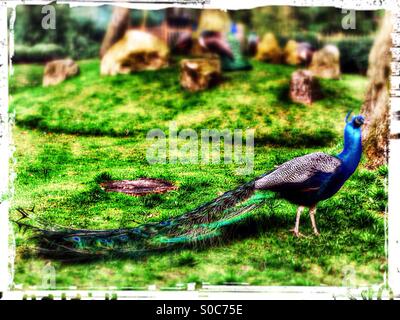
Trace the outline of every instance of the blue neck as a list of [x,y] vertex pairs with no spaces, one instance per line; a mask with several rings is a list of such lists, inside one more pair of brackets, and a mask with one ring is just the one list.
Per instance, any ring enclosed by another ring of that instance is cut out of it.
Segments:
[[337,157],[342,160],[345,171],[350,175],[355,171],[360,161],[362,152],[361,135],[361,127],[356,128],[350,123],[348,123],[345,128],[344,133],[344,146],[343,150]]

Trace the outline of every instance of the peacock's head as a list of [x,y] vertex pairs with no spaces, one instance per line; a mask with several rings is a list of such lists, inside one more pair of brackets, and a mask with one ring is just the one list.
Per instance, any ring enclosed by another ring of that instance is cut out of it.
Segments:
[[349,123],[353,128],[357,128],[361,127],[364,123],[365,122],[365,118],[361,115],[359,115],[353,116],[351,120],[349,122],[349,116],[350,118],[351,110],[347,115],[345,119],[345,121],[348,125]]

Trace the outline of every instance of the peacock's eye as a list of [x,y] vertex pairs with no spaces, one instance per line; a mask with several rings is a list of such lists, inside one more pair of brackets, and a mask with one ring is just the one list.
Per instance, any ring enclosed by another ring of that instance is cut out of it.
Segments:
[[353,123],[354,127],[358,128],[359,127],[364,124],[364,117],[360,116],[355,117],[353,119]]

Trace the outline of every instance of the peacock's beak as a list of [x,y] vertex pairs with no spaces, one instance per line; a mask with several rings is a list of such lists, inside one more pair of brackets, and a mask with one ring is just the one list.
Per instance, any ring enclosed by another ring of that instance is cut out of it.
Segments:
[[365,125],[365,118],[361,116],[357,116],[359,117],[354,117],[353,122],[356,127],[361,127],[364,123]]

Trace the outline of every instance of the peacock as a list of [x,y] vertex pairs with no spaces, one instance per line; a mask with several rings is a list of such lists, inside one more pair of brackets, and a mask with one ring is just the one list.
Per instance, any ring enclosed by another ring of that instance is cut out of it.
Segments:
[[364,117],[360,115],[354,116],[350,119],[350,113],[345,117],[344,146],[342,153],[334,156],[319,152],[309,154],[295,158],[284,163],[272,170],[188,212],[160,222],[143,224],[136,227],[104,230],[73,229],[51,224],[39,218],[32,218],[30,224],[23,221],[29,217],[26,211],[22,211],[23,217],[18,221],[14,221],[21,227],[25,227],[33,230],[34,238],[37,244],[36,248],[39,253],[50,258],[63,259],[88,259],[115,256],[136,257],[169,249],[180,248],[202,244],[215,243],[215,239],[220,239],[228,226],[235,225],[251,216],[255,210],[270,201],[272,196],[282,198],[298,206],[293,234],[297,237],[303,236],[299,231],[300,217],[304,209],[308,207],[314,235],[319,235],[315,219],[317,204],[322,201],[331,197],[336,194],[346,181],[355,171],[360,161],[362,153],[361,128],[364,122]]

